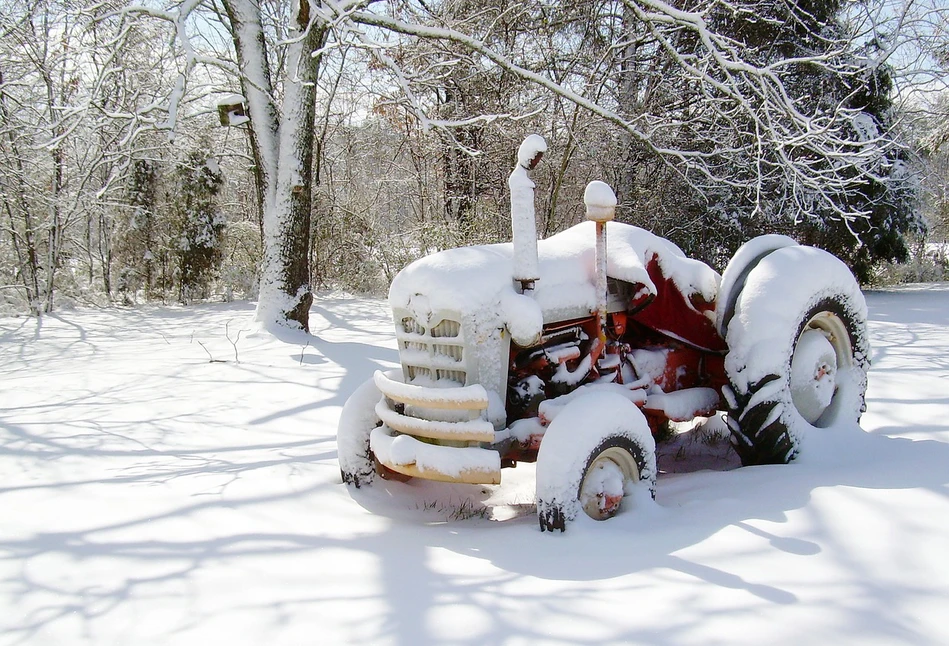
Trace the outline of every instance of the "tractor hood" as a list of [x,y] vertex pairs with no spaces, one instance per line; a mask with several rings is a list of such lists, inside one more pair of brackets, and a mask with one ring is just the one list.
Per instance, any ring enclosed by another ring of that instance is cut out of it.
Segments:
[[[584,222],[538,243],[539,280],[531,297],[518,294],[513,279],[514,249],[511,243],[456,248],[429,255],[409,265],[396,276],[389,290],[389,302],[392,309],[408,310],[420,321],[428,321],[436,311],[452,311],[482,329],[502,326],[509,330],[515,342],[525,347],[538,340],[544,322],[586,317],[596,308],[595,277],[595,224]],[[714,302],[721,279],[720,275],[702,262],[686,258],[677,246],[643,229],[611,221],[608,225],[607,277],[642,286],[655,296],[657,288],[646,271],[647,263],[655,256],[663,272],[685,296],[699,295],[706,302]]]

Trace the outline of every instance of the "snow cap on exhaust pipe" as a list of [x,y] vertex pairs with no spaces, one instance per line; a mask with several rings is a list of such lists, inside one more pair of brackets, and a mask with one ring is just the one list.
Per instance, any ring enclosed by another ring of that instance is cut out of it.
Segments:
[[513,268],[513,278],[520,283],[523,294],[531,292],[539,276],[534,199],[535,183],[528,177],[528,171],[536,167],[547,148],[546,142],[540,135],[532,134],[527,136],[518,149],[517,163],[508,180],[511,197],[511,213],[512,235],[514,249]]
[[614,220],[617,201],[615,194],[609,185],[601,181],[592,181],[587,186],[584,193],[584,201],[586,209],[586,218],[595,222],[605,222]]

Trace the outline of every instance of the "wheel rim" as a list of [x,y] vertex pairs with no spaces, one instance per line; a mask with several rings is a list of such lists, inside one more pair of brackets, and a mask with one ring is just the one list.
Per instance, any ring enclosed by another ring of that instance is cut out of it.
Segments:
[[810,424],[820,426],[822,417],[832,406],[837,390],[839,372],[852,366],[852,349],[846,327],[841,318],[831,312],[820,312],[807,322],[797,340],[792,358],[790,380],[792,400],[799,413]]
[[597,455],[586,470],[580,489],[580,503],[585,513],[595,520],[605,520],[614,516],[619,510],[628,483],[639,481],[639,470],[633,457],[628,451],[618,447],[611,447]]

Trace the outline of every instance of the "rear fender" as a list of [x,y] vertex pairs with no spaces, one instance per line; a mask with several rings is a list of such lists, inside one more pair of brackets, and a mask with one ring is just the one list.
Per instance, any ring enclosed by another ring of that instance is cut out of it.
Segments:
[[729,262],[723,275],[716,303],[716,329],[721,337],[725,338],[728,325],[735,312],[735,306],[749,274],[764,258],[773,252],[786,247],[798,245],[796,241],[787,236],[776,234],[757,236],[742,245]]

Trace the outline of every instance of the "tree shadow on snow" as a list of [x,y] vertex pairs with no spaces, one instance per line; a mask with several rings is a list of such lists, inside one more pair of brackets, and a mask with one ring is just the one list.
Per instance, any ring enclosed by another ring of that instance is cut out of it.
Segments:
[[[503,520],[492,505],[497,489],[485,486],[380,482],[365,490],[349,490],[354,500],[370,512],[386,516],[393,521],[381,543],[400,546],[398,562],[383,564],[394,584],[387,601],[392,605],[391,616],[405,636],[396,643],[410,644],[412,631],[450,597],[455,605],[469,603],[491,611],[491,635],[481,635],[482,643],[499,643],[513,633],[530,641],[524,622],[510,623],[505,619],[510,609],[502,602],[485,602],[505,581],[525,577],[573,583],[567,588],[557,587],[558,621],[570,622],[575,607],[577,622],[588,621],[581,604],[601,581],[646,571],[677,573],[702,584],[743,592],[771,605],[792,605],[801,601],[795,593],[766,582],[775,579],[764,572],[759,580],[689,558],[679,553],[726,529],[749,535],[742,544],[761,542],[760,550],[808,558],[819,554],[827,547],[837,552],[833,530],[819,528],[806,539],[755,526],[761,521],[786,524],[789,513],[807,507],[816,489],[836,486],[872,490],[924,489],[949,500],[949,444],[936,441],[913,441],[848,430],[830,441],[818,440],[811,449],[850,447],[851,451],[820,456],[787,465],[748,467],[725,471],[702,471],[659,476],[657,501],[634,499],[634,506],[609,521],[598,522],[582,517],[564,533],[541,533],[531,503],[513,503],[519,509]],[[435,574],[424,562],[432,550],[443,549],[485,562],[504,573],[500,581],[492,576],[485,584],[453,585],[449,577]],[[864,626],[872,608],[887,608],[893,593],[866,579],[858,564],[841,559],[841,567],[852,567],[862,595],[835,608],[847,625]],[[919,637],[906,625],[874,619],[877,634],[908,643]],[[671,622],[662,632],[635,634],[636,643],[668,643],[676,641],[676,631],[696,628]],[[408,580],[412,580],[412,595],[391,594]],[[536,639],[550,638],[542,626],[536,626]],[[630,582],[630,595],[649,592]],[[580,606],[568,601],[573,594]]]
[[[844,430],[832,442],[816,441],[811,449],[850,447],[850,452],[801,459],[788,465],[748,467],[725,471],[680,472],[660,475],[656,502],[636,500],[634,509],[626,509],[616,518],[600,523],[583,518],[563,534],[541,534],[531,505],[526,505],[509,520],[483,521],[482,517],[498,516],[495,509],[478,510],[490,506],[495,487],[425,483],[423,491],[434,496],[437,488],[442,488],[441,499],[456,501],[445,506],[441,546],[463,553],[475,553],[505,570],[546,579],[587,580],[606,578],[665,565],[680,571],[690,570],[682,559],[671,554],[698,543],[731,525],[765,539],[775,549],[801,556],[820,552],[818,544],[796,538],[776,536],[747,524],[752,520],[786,522],[788,513],[806,506],[817,488],[841,486],[877,490],[926,489],[949,500],[949,444],[936,441],[915,441]],[[382,482],[379,493],[351,490],[354,500],[374,513],[405,520],[419,505],[420,494],[413,483]],[[739,583],[729,576],[716,577],[711,570],[694,567],[690,572],[699,578],[730,587]],[[504,540],[480,542],[486,532],[504,532]],[[470,520],[450,520],[456,509],[466,509]],[[539,550],[548,553],[548,558],[522,558]],[[576,549],[595,540],[596,550]],[[415,513],[417,521],[425,522],[424,514]],[[505,531],[505,526],[517,526],[519,531]],[[721,459],[716,450],[710,460]],[[786,598],[777,593],[772,601]]]
[[[805,538],[759,527],[759,521],[787,523],[789,513],[808,507],[818,489],[837,487],[872,490],[922,489],[949,500],[949,444],[930,440],[916,441],[853,430],[834,431],[809,439],[801,460],[789,465],[733,469],[717,452],[722,446],[696,441],[687,447],[701,459],[671,460],[659,482],[656,502],[638,498],[616,518],[602,524],[583,518],[563,534],[541,534],[533,511],[530,467],[505,472],[505,484],[497,487],[416,482],[381,482],[360,491],[341,484],[336,473],[331,437],[288,443],[170,451],[145,445],[139,447],[81,446],[34,433],[28,425],[6,422],[0,453],[12,458],[138,457],[137,461],[99,480],[43,482],[16,487],[60,489],[92,483],[118,487],[164,485],[206,474],[220,479],[214,490],[165,510],[129,509],[113,521],[74,523],[78,528],[11,538],[0,534],[0,561],[7,566],[3,585],[10,600],[39,599],[28,613],[6,612],[0,623],[11,643],[39,643],[62,625],[78,625],[86,636],[109,634],[98,626],[119,618],[133,600],[166,612],[178,602],[190,606],[209,570],[239,572],[254,585],[273,574],[260,568],[259,558],[277,559],[284,568],[325,552],[371,561],[372,584],[350,584],[339,589],[319,571],[301,573],[295,587],[238,601],[219,601],[178,613],[162,628],[169,644],[218,619],[234,620],[234,613],[264,613],[276,643],[281,628],[295,621],[310,622],[332,601],[368,611],[350,611],[367,643],[383,642],[410,645],[438,642],[434,631],[440,616],[453,617],[461,610],[480,620],[456,633],[451,643],[479,645],[517,640],[528,643],[558,639],[543,622],[523,617],[522,608],[543,609],[545,619],[556,613],[559,624],[589,624],[588,605],[607,580],[631,605],[611,612],[635,612],[636,596],[653,594],[645,577],[619,581],[619,576],[650,571],[726,590],[739,590],[762,602],[731,610],[735,621],[768,605],[786,606],[800,602],[795,594],[774,584],[775,576],[739,574],[682,553],[721,531],[738,532],[770,552],[808,558],[833,545],[834,533],[820,524]],[[318,355],[344,369],[335,394],[268,417],[285,417],[307,408],[340,405],[375,370],[397,364],[396,350],[354,342],[334,342],[312,337],[307,341]],[[616,641],[644,643],[695,643],[700,617],[670,607],[670,619],[661,627],[618,636]],[[249,471],[278,468],[284,474],[305,463],[315,467],[298,487],[231,495],[226,487]],[[869,608],[884,608],[891,597],[884,588],[869,581],[836,608],[843,626],[862,626]],[[69,569],[94,572],[88,579],[39,576],[56,557]],[[914,643],[911,629],[889,621],[875,639]],[[313,512],[315,521],[275,519],[268,511],[290,503],[292,512]],[[77,430],[106,436],[112,429],[91,417],[74,421]],[[334,511],[360,506],[378,517],[367,523],[361,512],[335,525]],[[157,418],[149,421],[158,440],[179,422]],[[95,569],[105,562],[120,573],[106,578]],[[257,525],[216,523],[261,518]],[[467,558],[440,562],[443,551]],[[860,564],[839,559],[838,566],[856,570]],[[179,533],[180,525],[210,528]],[[532,579],[565,583],[538,586]],[[505,498],[502,491],[511,485],[516,493]],[[920,427],[921,434],[945,429]]]
[[396,350],[375,345],[356,342],[333,342],[310,336],[307,340],[307,345],[294,355],[288,355],[303,365],[320,365],[328,363],[337,364],[344,372],[332,395],[302,402],[297,406],[280,410],[251,420],[250,424],[254,425],[266,423],[278,419],[292,417],[306,411],[337,406],[341,407],[352,393],[378,370],[387,370],[398,366],[398,354]]

